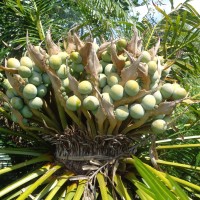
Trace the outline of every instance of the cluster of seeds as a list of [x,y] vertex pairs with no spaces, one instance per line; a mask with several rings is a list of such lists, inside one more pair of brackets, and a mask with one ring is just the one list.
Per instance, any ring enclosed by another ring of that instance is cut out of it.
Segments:
[[[166,83],[164,78],[169,74],[170,68],[164,61],[163,57],[157,56],[153,51],[139,51],[134,54],[130,47],[131,43],[122,38],[113,43],[109,43],[103,47],[96,44],[92,43],[93,57],[85,59],[84,50],[80,50],[74,49],[69,52],[63,51],[56,52],[56,54],[43,54],[45,60],[44,69],[49,70],[56,76],[60,84],[59,90],[65,102],[65,109],[73,112],[77,112],[85,110],[94,116],[103,109],[107,109],[113,114],[115,122],[126,122],[126,124],[133,124],[143,119],[147,113],[155,110],[164,102],[173,102],[185,98],[187,94],[186,90],[176,83]],[[6,94],[12,107],[20,112],[25,119],[30,119],[33,115],[31,109],[42,110],[43,106],[43,101],[51,91],[52,87],[51,85],[52,81],[47,72],[36,65],[30,56],[23,56],[20,61],[15,58],[9,58],[7,61],[7,68],[16,70],[14,72],[22,82],[21,95],[11,85],[7,87]],[[151,115],[146,121],[151,123],[151,130],[155,133],[163,133],[167,128],[167,124],[165,120],[166,116],[164,112],[162,115]],[[40,54],[40,48],[34,47],[36,53]],[[88,63],[95,60],[92,67]],[[13,121],[17,121],[13,115],[11,113]],[[105,102],[108,107],[104,108]],[[86,48],[83,45],[82,49]]]

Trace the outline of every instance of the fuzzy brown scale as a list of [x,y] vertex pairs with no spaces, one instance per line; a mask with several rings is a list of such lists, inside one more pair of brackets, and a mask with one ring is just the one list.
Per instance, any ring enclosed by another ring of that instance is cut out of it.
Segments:
[[[8,110],[8,115],[17,114],[12,118],[25,130],[41,136],[55,148],[55,160],[64,164],[66,168],[76,171],[77,174],[84,173],[82,169],[82,165],[88,165],[92,159],[101,161],[103,164],[109,160],[118,159],[122,156],[135,151],[135,145],[142,142],[144,137],[163,133],[168,125],[165,117],[170,116],[176,105],[182,101],[188,95],[184,88],[175,86],[173,83],[166,82],[167,73],[165,63],[164,65],[157,53],[160,41],[151,49],[146,51],[142,51],[141,40],[136,29],[130,42],[123,39],[104,43],[99,46],[91,42],[84,42],[80,40],[76,34],[68,33],[68,41],[65,41],[64,50],[60,49],[52,40],[49,31],[46,39],[47,51],[41,49],[39,50],[29,43],[27,44],[28,53],[33,65],[30,69],[33,77],[27,79],[21,77],[18,71],[19,61],[12,58],[8,59],[9,69],[5,62],[5,67],[0,68],[6,71],[7,76],[5,90],[10,97],[15,97],[20,98],[29,115],[23,115],[21,108],[17,110],[18,107]],[[45,86],[46,90],[42,96],[38,92],[41,85]],[[162,98],[158,101],[153,95],[158,90]],[[110,74],[115,74],[117,81],[110,81]],[[164,117],[155,123],[156,117],[162,114]],[[7,97],[3,99],[10,105],[12,101]],[[105,77],[101,81],[98,74],[100,74]],[[27,86],[30,83],[36,86],[27,88]],[[31,116],[27,119],[23,116]],[[131,82],[136,83],[131,86]]]

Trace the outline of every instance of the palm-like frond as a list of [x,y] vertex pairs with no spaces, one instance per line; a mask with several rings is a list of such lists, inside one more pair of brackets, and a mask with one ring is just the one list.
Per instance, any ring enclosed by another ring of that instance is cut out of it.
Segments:
[[146,37],[144,41],[146,48],[147,49],[153,45],[151,44],[155,44],[155,40],[159,37],[161,38],[161,47],[158,52],[167,59],[173,60],[175,65],[180,67],[183,71],[188,71],[195,74],[195,73],[199,72],[199,62],[200,64],[198,46],[197,44],[199,40],[200,30],[200,17],[197,11],[189,4],[186,2],[176,9],[174,9],[171,13],[167,14],[162,9],[155,5],[155,7],[159,12],[163,14],[163,18],[154,26],[150,23],[144,19],[143,22],[138,24],[138,27]]

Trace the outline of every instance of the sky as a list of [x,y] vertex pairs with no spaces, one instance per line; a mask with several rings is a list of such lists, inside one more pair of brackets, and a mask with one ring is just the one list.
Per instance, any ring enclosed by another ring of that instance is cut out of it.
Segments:
[[[136,8],[136,12],[139,12],[140,13],[139,20],[139,21],[146,15],[147,11],[148,11],[146,6],[141,6]],[[162,8],[164,10],[165,10],[166,13],[169,13],[171,10],[171,6],[169,2],[169,0],[163,0],[162,3],[165,4],[159,7]],[[193,0],[189,3],[200,13],[200,0]],[[176,8],[179,4],[184,2],[184,0],[174,0],[174,8]],[[155,16],[158,20],[162,15],[159,12],[156,11],[157,15],[156,13]],[[153,9],[153,5],[152,3],[152,7]]]

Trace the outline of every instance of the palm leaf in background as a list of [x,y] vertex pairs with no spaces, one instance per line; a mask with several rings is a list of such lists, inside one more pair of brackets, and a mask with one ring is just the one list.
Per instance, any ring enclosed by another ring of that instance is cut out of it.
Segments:
[[158,52],[163,55],[165,59],[172,60],[174,63],[174,65],[179,67],[186,72],[195,74],[199,72],[200,68],[199,67],[200,60],[199,59],[199,51],[197,43],[199,42],[200,28],[200,16],[196,10],[189,4],[185,0],[185,3],[181,4],[178,8],[174,9],[171,13],[167,14],[159,6],[155,5],[155,7],[164,17],[154,26],[150,23],[144,19],[143,23],[139,23],[138,26],[139,30],[143,32],[144,35],[149,36],[149,35],[153,37],[143,37],[147,39],[144,42],[147,49],[153,45],[151,44],[155,44],[155,40],[159,37],[161,38],[161,47]]

